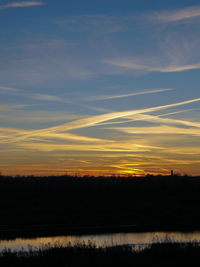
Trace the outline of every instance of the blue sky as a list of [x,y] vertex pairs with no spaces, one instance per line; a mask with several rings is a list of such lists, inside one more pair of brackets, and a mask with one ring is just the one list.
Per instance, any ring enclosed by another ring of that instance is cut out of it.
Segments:
[[169,173],[172,168],[178,173],[186,173],[196,175],[200,173],[200,148],[199,144],[200,128],[199,116],[200,104],[199,82],[200,66],[199,44],[200,1],[169,0],[99,1],[68,1],[60,0],[32,1],[0,0],[0,137],[1,157],[0,170],[4,173],[62,174],[68,172],[86,174],[131,174],[142,175],[148,173]]

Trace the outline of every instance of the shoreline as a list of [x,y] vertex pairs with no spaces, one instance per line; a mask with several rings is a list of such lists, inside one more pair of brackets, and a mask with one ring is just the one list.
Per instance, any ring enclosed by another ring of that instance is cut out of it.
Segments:
[[199,261],[200,245],[194,242],[186,244],[184,243],[176,243],[171,242],[164,244],[156,243],[151,245],[140,251],[134,250],[128,245],[108,247],[104,248],[98,248],[94,245],[77,244],[76,246],[70,246],[63,247],[59,246],[51,247],[45,247],[37,252],[30,249],[26,252],[23,250],[17,252],[5,251],[0,254],[0,267],[7,267],[25,267],[29,266],[31,267],[58,266],[62,267],[70,266],[77,267],[82,266],[95,267],[126,266],[124,267],[139,266],[192,266],[197,266]]

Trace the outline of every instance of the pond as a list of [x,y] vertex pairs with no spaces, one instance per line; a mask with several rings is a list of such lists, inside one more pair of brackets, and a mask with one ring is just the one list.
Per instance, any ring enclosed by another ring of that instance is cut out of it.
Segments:
[[12,240],[0,240],[0,251],[4,250],[5,248],[10,249],[13,251],[18,251],[23,248],[25,251],[31,248],[34,250],[36,250],[41,247],[48,246],[52,247],[56,245],[63,246],[67,246],[69,243],[73,246],[79,243],[83,243],[87,244],[92,242],[94,244],[98,247],[114,246],[123,245],[135,245],[140,247],[144,247],[152,243],[163,242],[167,242],[169,240],[175,242],[183,242],[187,243],[193,241],[200,242],[200,232],[148,232],[144,233],[118,233],[91,235],[82,235],[78,236],[76,235],[72,235],[49,237],[27,238],[19,238]]

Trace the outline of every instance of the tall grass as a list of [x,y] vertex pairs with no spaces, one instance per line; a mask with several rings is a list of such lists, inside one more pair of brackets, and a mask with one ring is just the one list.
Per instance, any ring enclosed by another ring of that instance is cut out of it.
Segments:
[[200,248],[200,244],[195,242],[189,243],[179,243],[175,242],[173,243],[169,241],[168,243],[155,243],[140,251],[134,250],[132,246],[117,246],[101,248],[96,247],[94,243],[77,243],[75,246],[70,244],[64,247],[60,244],[56,244],[54,247],[50,247],[50,245],[46,245],[37,250],[31,248],[27,251],[23,251],[13,252],[6,249],[0,253],[0,266],[13,267],[29,267],[35,266],[39,267],[64,266],[71,266],[75,267],[86,266],[90,267],[119,266],[125,267],[128,266],[170,266],[174,265],[179,266],[193,266],[199,263]]

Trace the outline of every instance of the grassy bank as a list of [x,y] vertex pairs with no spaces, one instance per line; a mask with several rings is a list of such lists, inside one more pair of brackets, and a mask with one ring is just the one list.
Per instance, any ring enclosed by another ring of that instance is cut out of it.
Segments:
[[83,245],[78,244],[73,247],[69,246],[65,247],[43,248],[36,252],[30,249],[28,253],[23,251],[17,253],[6,251],[2,252],[0,256],[0,266],[5,267],[15,266],[16,267],[35,266],[33,267],[58,266],[60,267],[65,266],[69,267],[71,266],[75,267],[82,266],[94,267],[95,266],[99,267],[106,266],[158,266],[199,266],[200,260],[199,261],[200,249],[199,244],[195,243],[188,244],[172,243],[168,243],[164,244],[154,244],[147,248],[141,251],[135,251],[129,246],[125,246],[105,248],[97,248],[91,244],[87,245],[81,244]]

